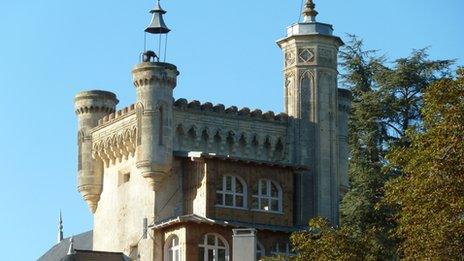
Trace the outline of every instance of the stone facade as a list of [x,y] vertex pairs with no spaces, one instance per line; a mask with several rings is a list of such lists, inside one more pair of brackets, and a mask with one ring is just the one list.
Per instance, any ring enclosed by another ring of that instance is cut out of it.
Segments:
[[[227,255],[226,260],[232,260],[232,228],[255,228],[257,232],[258,253],[269,255],[278,252],[289,254],[288,236],[290,232],[301,229],[311,217],[322,216],[338,224],[339,200],[349,186],[347,177],[348,167],[347,126],[350,107],[351,92],[337,88],[337,49],[344,43],[337,37],[332,35],[332,26],[311,20],[288,27],[287,37],[278,41],[284,55],[284,113],[264,112],[246,108],[228,107],[173,98],[173,90],[177,84],[178,71],[175,65],[158,62],[143,62],[135,66],[132,73],[137,99],[133,105],[116,112],[117,95],[103,91],[87,91],[76,95],[75,106],[79,124],[78,135],[78,189],[94,214],[94,250],[122,252],[135,260],[169,260],[169,255],[177,255],[182,260],[202,259],[210,254],[210,239],[216,246],[215,255]],[[149,221],[144,229],[144,219]]]

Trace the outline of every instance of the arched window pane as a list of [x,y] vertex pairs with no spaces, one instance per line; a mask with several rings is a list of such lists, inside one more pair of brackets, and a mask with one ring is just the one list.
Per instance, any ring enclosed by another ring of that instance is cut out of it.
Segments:
[[224,249],[219,249],[218,252],[218,261],[225,261],[226,259],[226,250]]
[[271,184],[271,196],[277,198],[278,196],[278,190],[276,186],[272,183]]
[[258,184],[255,184],[253,187],[253,194],[256,195],[258,194],[259,189],[258,188]]
[[266,181],[262,180],[261,183],[261,193],[259,194],[263,195],[267,195],[268,194],[267,191],[267,187],[268,183]]
[[166,253],[167,256],[166,256],[165,260],[170,261],[180,261],[181,249],[179,242],[179,238],[177,236],[173,236],[167,243],[168,245],[165,253]]
[[230,176],[226,176],[226,189],[224,190],[228,191],[232,191],[232,177]]
[[212,235],[207,235],[207,245],[215,246],[215,242],[216,236]]
[[233,195],[228,194],[228,195],[225,196],[225,205],[228,206],[233,206]]
[[252,200],[252,208],[257,210],[280,212],[282,211],[282,192],[280,186],[276,183],[270,180],[263,179],[258,181],[258,186],[254,185]]
[[175,236],[172,240],[171,248],[172,247],[180,245],[179,244],[179,239],[176,237]]
[[213,234],[206,234],[200,242],[199,247],[199,259],[197,260],[204,261],[210,261],[208,260],[217,261],[229,261],[229,250],[227,244],[219,235]]
[[216,191],[216,205],[221,206],[233,207],[237,207],[241,208],[246,207],[246,186],[244,182],[239,178],[235,176],[223,176],[221,181],[217,181],[217,184],[221,184],[219,185]]
[[243,193],[243,184],[242,186],[241,182],[237,181],[239,182],[236,182],[236,187],[235,192],[239,193]]
[[272,199],[271,202],[272,202],[271,205],[271,210],[274,211],[278,211],[279,209],[278,200],[276,199]]
[[236,199],[236,205],[238,206],[242,206],[244,205],[243,196],[237,196]]

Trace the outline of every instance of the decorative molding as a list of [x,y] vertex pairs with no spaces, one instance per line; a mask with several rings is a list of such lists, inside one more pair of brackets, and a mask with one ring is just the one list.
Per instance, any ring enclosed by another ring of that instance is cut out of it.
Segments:
[[304,79],[310,79],[313,83],[315,76],[314,78],[314,74],[311,70],[307,69],[305,70],[300,70],[299,73],[299,80],[302,81]]
[[306,64],[313,63],[315,58],[314,51],[314,49],[312,48],[300,48],[302,49],[298,49],[298,62],[301,63]]
[[127,128],[118,133],[113,134],[110,136],[100,140],[94,141],[93,146],[93,158],[102,160],[105,164],[106,168],[111,164],[115,164],[118,160],[120,163],[123,159],[127,159],[131,156],[135,156],[136,146],[137,129],[134,125],[133,127]]
[[285,52],[285,67],[288,67],[294,65],[296,61],[295,52],[292,50]]
[[97,113],[99,112],[107,114],[114,113],[114,109],[110,107],[106,107],[90,106],[82,106],[75,111],[76,114],[79,115],[87,113]]
[[216,128],[212,132],[210,126],[203,126],[199,127],[195,124],[187,125],[184,123],[179,123],[176,127],[174,140],[175,150],[182,151],[202,151],[219,155],[225,155],[233,157],[282,162],[287,161],[287,144],[284,136],[275,136],[263,133],[248,132],[244,130],[225,129],[220,127]]
[[139,87],[151,85],[156,84],[154,83],[161,84],[165,84],[165,83],[173,88],[177,85],[177,77],[168,77],[167,74],[156,75],[150,74],[152,75],[142,75],[135,77],[133,83],[135,87]]

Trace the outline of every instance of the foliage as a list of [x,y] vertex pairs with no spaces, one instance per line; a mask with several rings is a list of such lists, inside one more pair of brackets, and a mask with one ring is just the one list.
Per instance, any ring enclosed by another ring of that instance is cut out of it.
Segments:
[[[341,53],[344,83],[351,88],[353,96],[349,128],[350,168],[349,173],[350,189],[343,199],[341,207],[342,226],[338,228],[331,227],[322,219],[313,219],[310,224],[310,232],[295,233],[292,237],[292,242],[299,253],[298,260],[340,260],[392,260],[400,258],[402,252],[398,250],[398,245],[405,247],[405,232],[402,228],[405,221],[396,217],[405,217],[397,211],[404,211],[398,204],[382,204],[386,193],[384,184],[396,184],[402,175],[404,168],[388,168],[389,158],[385,155],[395,155],[402,151],[407,151],[414,136],[408,135],[408,130],[422,128],[429,124],[427,120],[422,124],[423,118],[429,117],[425,110],[421,113],[424,102],[424,92],[432,85],[444,77],[450,77],[449,67],[454,61],[446,60],[428,60],[427,49],[414,50],[409,57],[396,60],[391,66],[387,66],[384,58],[375,51],[363,49],[363,42],[354,36],[350,36],[350,41]],[[405,187],[394,192],[388,191],[389,195],[401,194]],[[396,231],[396,236],[391,236],[392,231]],[[404,253],[410,255],[404,247]],[[394,178],[395,182],[387,183]],[[386,189],[392,189],[390,185]]]
[[339,229],[330,226],[330,224],[325,220],[321,218],[317,218],[310,221],[309,226],[310,227],[309,231],[294,233],[291,237],[291,243],[295,246],[295,250],[298,254],[295,260],[350,260],[374,260],[374,257],[369,256],[368,243],[356,235],[352,229],[345,226]]
[[410,147],[397,147],[390,152],[389,158],[395,168],[399,168],[404,174],[388,183],[385,201],[399,210],[397,217],[398,227],[395,231],[395,236],[402,240],[401,246],[405,259],[464,260],[464,69],[458,72],[458,79],[444,79],[432,85],[428,88],[424,97],[425,107],[421,110],[424,121],[423,128],[409,131],[406,137],[412,142]]
[[427,48],[424,49],[414,50],[410,56],[405,58],[397,59],[392,69],[384,66],[377,72],[375,78],[380,87],[379,91],[384,100],[383,115],[383,119],[382,123],[389,129],[389,140],[395,144],[401,146],[408,146],[408,141],[405,131],[411,127],[419,126],[422,119],[420,111],[423,104],[423,93],[429,85],[444,77],[450,77],[450,65],[454,62],[450,60],[428,60]]
[[375,209],[376,205],[383,196],[382,188],[388,178],[382,172],[386,150],[384,145],[388,139],[387,128],[381,123],[384,116],[384,101],[375,78],[379,71],[384,70],[384,58],[377,56],[376,51],[364,51],[362,41],[351,35],[351,40],[341,53],[342,65],[345,69],[343,78],[352,91],[352,108],[349,125],[349,132],[350,162],[349,175],[351,188],[342,201],[341,212],[342,223],[344,227],[348,227],[359,237],[366,237],[371,245],[370,251],[372,255],[384,258],[388,258],[392,256],[394,242],[389,239],[387,231],[394,225],[386,218],[391,215],[388,208]]

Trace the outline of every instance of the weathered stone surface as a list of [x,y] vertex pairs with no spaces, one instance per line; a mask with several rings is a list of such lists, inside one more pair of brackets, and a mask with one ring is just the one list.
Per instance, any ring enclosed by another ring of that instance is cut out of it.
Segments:
[[[137,98],[136,103],[116,112],[117,99],[113,93],[99,91],[82,92],[76,96],[75,105],[79,123],[78,140],[79,148],[78,189],[94,213],[94,250],[122,252],[129,256],[140,255],[140,260],[164,260],[170,239],[177,236],[181,249],[181,260],[197,259],[199,241],[206,233],[215,233],[225,239],[231,252],[232,228],[253,227],[258,228],[258,242],[265,253],[288,251],[288,236],[290,232],[307,225],[307,221],[316,215],[326,217],[334,223],[338,222],[339,199],[349,186],[347,177],[348,167],[347,127],[351,98],[349,91],[337,89],[337,53],[342,41],[333,35],[330,25],[313,22],[291,26],[287,37],[278,42],[284,54],[284,113],[229,106],[182,99],[174,100],[173,93],[179,72],[173,64],[154,62],[144,62],[137,65],[132,72]],[[235,207],[217,205],[217,191],[227,174],[243,181],[245,206]],[[252,202],[258,192],[254,188],[262,180],[269,180],[278,185],[281,198],[278,211],[253,209]],[[142,239],[144,218],[148,220],[148,236]]]

